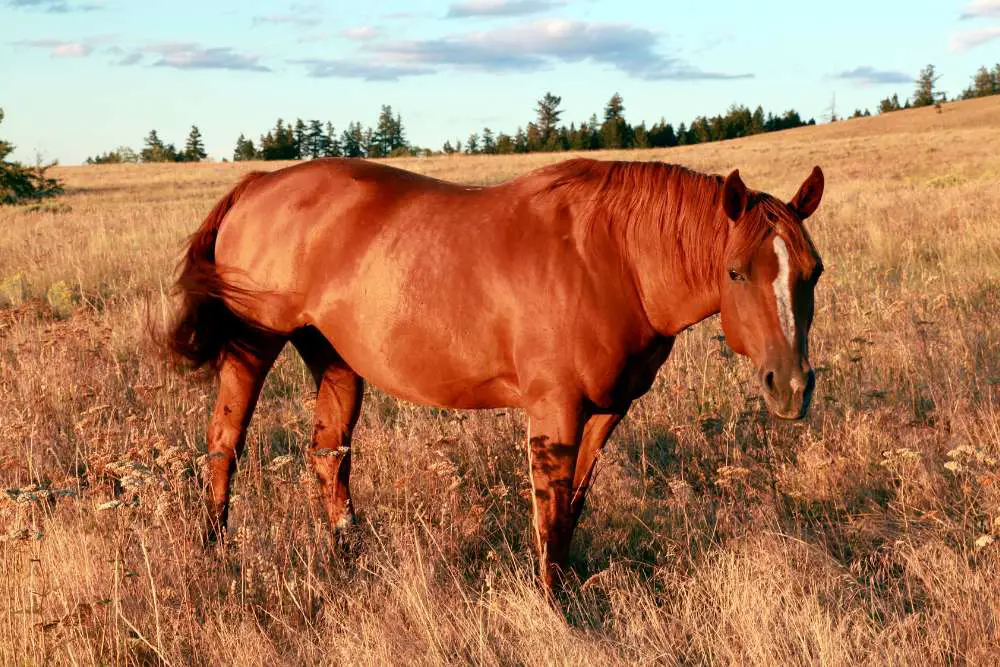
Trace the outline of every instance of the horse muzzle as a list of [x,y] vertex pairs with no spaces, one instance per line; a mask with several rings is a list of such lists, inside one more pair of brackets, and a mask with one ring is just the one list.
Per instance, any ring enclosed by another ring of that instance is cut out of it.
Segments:
[[802,365],[772,366],[766,365],[757,373],[761,391],[768,409],[776,417],[788,420],[796,420],[804,418],[808,412],[815,384],[815,373],[806,361]]

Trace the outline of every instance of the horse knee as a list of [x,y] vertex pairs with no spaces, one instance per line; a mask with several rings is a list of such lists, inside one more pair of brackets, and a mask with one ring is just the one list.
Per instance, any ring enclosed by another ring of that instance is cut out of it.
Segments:
[[310,450],[309,459],[315,472],[323,483],[334,483],[338,480],[341,468],[349,457],[352,449],[344,444],[326,447],[317,447]]

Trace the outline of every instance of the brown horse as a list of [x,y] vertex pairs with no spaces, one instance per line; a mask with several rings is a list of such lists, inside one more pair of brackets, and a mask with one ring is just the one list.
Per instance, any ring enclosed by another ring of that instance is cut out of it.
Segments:
[[359,415],[364,380],[397,397],[423,404],[453,408],[521,407],[529,414],[529,466],[540,577],[550,589],[564,562],[599,453],[633,401],[647,392],[679,332],[719,311],[729,346],[754,360],[768,409],[781,418],[798,419],[807,412],[815,379],[806,354],[820,259],[802,223],[818,207],[825,182],[817,166],[789,203],[746,188],[736,170],[725,179],[666,164],[569,160],[492,187],[465,187],[371,162],[329,159],[247,176],[215,207],[190,240],[176,287],[184,300],[170,333],[172,350],[196,364],[214,364],[221,384],[208,431],[210,537],[225,527],[231,478],[262,383],[282,347],[291,340],[317,382],[315,429],[308,455],[320,482],[324,507],[334,528],[346,527],[354,518],[349,489],[351,433]]

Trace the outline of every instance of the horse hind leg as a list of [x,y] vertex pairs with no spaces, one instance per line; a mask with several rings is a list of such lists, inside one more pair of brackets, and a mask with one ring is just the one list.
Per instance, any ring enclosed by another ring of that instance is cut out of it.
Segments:
[[219,391],[207,432],[207,494],[206,503],[208,514],[205,536],[206,544],[214,543],[225,530],[228,518],[232,475],[244,447],[247,430],[266,376],[285,343],[284,339],[270,337],[255,344],[253,351],[225,352],[218,371]]
[[297,331],[292,340],[314,378],[317,387],[314,432],[307,456],[319,482],[321,500],[333,531],[338,532],[353,525],[355,518],[349,487],[351,466],[351,436],[360,413],[363,394],[363,381],[340,357],[329,343],[316,329],[309,328]]

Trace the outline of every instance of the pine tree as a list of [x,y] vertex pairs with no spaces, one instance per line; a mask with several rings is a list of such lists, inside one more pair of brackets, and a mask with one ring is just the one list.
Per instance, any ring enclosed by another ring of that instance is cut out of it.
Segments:
[[757,134],[765,131],[765,118],[762,106],[759,105],[754,111],[751,119],[750,134]]
[[917,80],[912,106],[917,107],[929,106],[935,104],[937,100],[935,88],[936,82],[940,79],[940,75],[935,75],[935,68],[933,64],[928,64],[920,73]]
[[466,144],[466,153],[471,155],[480,153],[479,142],[479,135],[476,133],[472,133],[468,138]]
[[258,156],[263,160],[288,160],[297,159],[298,151],[293,127],[284,123],[283,119],[279,118],[274,128],[265,135],[260,136]]
[[974,76],[972,89],[975,97],[984,97],[993,95],[997,93],[996,85],[997,83],[989,69],[983,66],[977,72]]
[[547,92],[542,99],[538,100],[536,107],[537,121],[537,126],[539,134],[539,146],[546,150],[553,150],[555,146],[555,136],[562,111],[558,109],[561,102],[561,97],[553,95],[551,92]]
[[308,155],[307,136],[307,127],[304,121],[298,118],[295,123],[293,133],[294,159],[303,159]]
[[159,137],[157,132],[154,128],[149,134],[144,141],[146,147],[141,151],[140,156],[143,162],[169,162],[178,161],[179,156],[173,144],[165,144]]
[[402,151],[407,147],[401,117],[397,112],[394,116],[391,105],[383,105],[379,117],[374,133],[374,139],[377,155],[368,157],[385,157]]
[[140,154],[143,162],[157,162],[162,161],[162,157],[165,147],[156,130],[153,128],[144,140],[144,147]]
[[388,137],[388,147],[389,155],[396,155],[405,154],[409,147],[406,139],[400,114],[396,113],[391,125],[391,131]]
[[[35,168],[26,167],[18,162],[6,160],[13,151],[15,147],[9,142],[0,139],[0,204],[15,204],[28,200],[35,200],[57,195],[63,193],[63,187],[61,182],[45,175],[46,170],[55,165],[55,162],[47,165],[38,164]],[[0,107],[0,124],[2,124],[5,114]]]
[[638,149],[649,148],[649,138],[647,129],[644,121],[634,128],[632,138],[631,147]]
[[248,161],[257,159],[257,152],[252,140],[248,139],[241,133],[237,140],[233,155],[233,161]]
[[541,133],[537,125],[532,122],[528,122],[526,130],[526,152],[533,152],[540,151],[543,146],[541,137]]
[[593,112],[587,124],[588,140],[587,150],[597,150],[603,147],[603,138],[601,134],[597,114]]
[[353,158],[363,157],[363,153],[362,146],[363,134],[360,123],[350,122],[347,127],[342,133],[341,138],[341,149],[344,157]]
[[494,154],[497,152],[496,147],[496,143],[493,131],[488,127],[484,127],[482,131],[482,152],[486,154]]
[[677,143],[677,138],[673,126],[665,121],[662,117],[660,121],[652,126],[649,131],[649,143],[651,147],[658,148],[675,146]]
[[513,139],[514,152],[519,153],[525,153],[529,151],[527,134],[522,127],[518,127]]
[[322,144],[323,150],[323,157],[341,157],[343,154],[341,143],[331,122],[327,122],[325,126],[325,131]]
[[511,135],[501,132],[497,135],[496,142],[496,154],[510,154],[514,153],[514,139]]
[[309,120],[304,139],[304,145],[302,151],[302,158],[307,157],[311,159],[315,159],[320,157],[324,154],[323,143],[325,136],[322,123],[318,120]]
[[602,148],[613,149],[624,148],[628,146],[628,126],[624,118],[623,98],[616,92],[609,101],[604,110],[604,122],[601,127]]
[[703,116],[699,116],[694,119],[691,124],[688,131],[688,143],[692,144],[705,143],[711,141],[711,130],[707,119]]
[[569,150],[570,146],[570,136],[568,128],[565,126],[561,126],[558,131],[558,135],[554,142],[551,142],[555,150],[564,151]]
[[199,162],[207,157],[200,131],[196,125],[192,125],[191,130],[186,141],[183,157],[184,161],[195,162]]
[[[370,127],[363,130],[361,141],[361,147],[363,156],[368,158],[379,157],[380,148],[377,143],[374,130]],[[358,129],[360,130],[361,127],[359,122]]]
[[677,134],[678,145],[687,145],[689,142],[688,135],[688,131],[685,123],[682,121],[678,127]]
[[898,98],[898,95],[894,93],[891,97],[888,97],[880,101],[878,109],[879,113],[887,113],[900,110],[901,109]]

